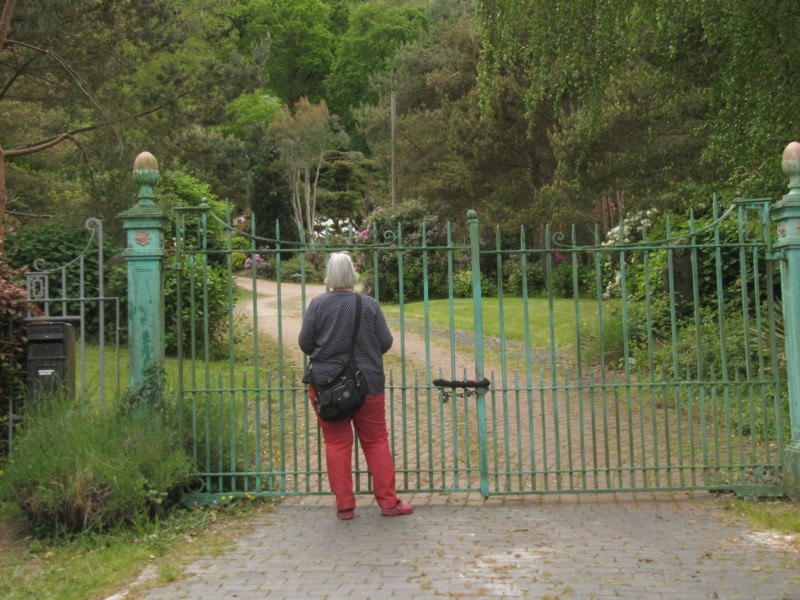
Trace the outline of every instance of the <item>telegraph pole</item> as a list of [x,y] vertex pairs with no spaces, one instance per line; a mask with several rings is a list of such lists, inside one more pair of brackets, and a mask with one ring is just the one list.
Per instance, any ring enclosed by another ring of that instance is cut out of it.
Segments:
[[397,196],[396,173],[396,93],[393,87],[390,93],[390,119],[391,123],[390,127],[391,131],[391,138],[390,142],[391,148],[391,205],[394,210],[395,209]]

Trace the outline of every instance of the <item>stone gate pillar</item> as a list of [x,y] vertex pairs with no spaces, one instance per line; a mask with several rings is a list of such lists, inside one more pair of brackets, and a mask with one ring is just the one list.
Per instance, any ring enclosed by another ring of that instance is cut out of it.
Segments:
[[127,232],[127,248],[124,253],[128,263],[128,339],[130,375],[129,392],[134,393],[142,386],[146,369],[152,365],[160,369],[164,359],[163,236],[166,221],[163,211],[155,204],[153,189],[159,178],[158,164],[153,155],[143,151],[134,161],[133,177],[139,187],[137,204],[119,215]]
[[778,203],[771,208],[771,215],[777,227],[777,241],[775,245],[776,252],[782,255],[781,265],[782,299],[784,322],[788,391],[790,410],[791,439],[784,451],[784,475],[787,493],[794,497],[800,497],[800,143],[792,142],[785,148],[782,159],[782,169],[789,179],[788,186],[789,190]]

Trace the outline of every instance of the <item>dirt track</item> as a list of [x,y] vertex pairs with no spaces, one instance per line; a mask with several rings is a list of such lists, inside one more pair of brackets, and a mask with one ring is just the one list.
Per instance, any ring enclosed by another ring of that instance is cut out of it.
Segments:
[[[294,283],[281,283],[279,305],[276,282],[260,279],[255,281],[257,319],[260,331],[282,342],[284,350],[295,364],[302,364],[303,355],[297,345],[297,340],[302,323],[302,285]],[[432,335],[427,350],[424,334],[405,327],[402,339],[397,321],[388,319],[394,338],[394,343],[386,358],[387,368],[399,368],[401,351],[405,357],[407,369],[410,366],[423,372],[426,364],[426,352],[429,352],[433,379],[437,377],[439,368],[446,369],[451,365],[451,353],[448,339],[440,335]],[[462,373],[466,367],[469,377],[474,376],[474,359],[471,341],[465,340],[466,344],[456,350],[456,373]],[[306,303],[315,296],[325,292],[325,286],[318,284],[305,284]],[[237,312],[251,319],[254,311],[252,302],[248,299],[237,304]],[[249,277],[236,277],[236,284],[243,290],[253,291],[254,281]],[[486,367],[487,373],[493,369]]]

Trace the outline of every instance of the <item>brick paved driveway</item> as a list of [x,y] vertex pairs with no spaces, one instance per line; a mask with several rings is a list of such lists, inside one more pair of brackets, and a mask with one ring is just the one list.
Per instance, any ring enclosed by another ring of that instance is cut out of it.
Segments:
[[800,553],[783,540],[750,531],[742,524],[723,518],[723,511],[710,495],[669,494],[656,496],[642,495],[502,498],[483,499],[468,495],[435,495],[410,498],[418,508],[412,517],[382,518],[371,498],[361,496],[357,519],[346,523],[335,520],[331,498],[290,500],[276,507],[275,511],[260,518],[253,530],[239,539],[237,545],[221,557],[203,559],[190,566],[184,581],[148,592],[147,600],[231,598],[244,599],[284,599],[481,598],[512,597],[540,599],[652,599],[743,599],[800,600]]

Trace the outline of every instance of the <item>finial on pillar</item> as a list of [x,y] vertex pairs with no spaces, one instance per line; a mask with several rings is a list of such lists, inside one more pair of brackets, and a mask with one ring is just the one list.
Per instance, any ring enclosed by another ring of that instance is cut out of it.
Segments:
[[139,206],[155,206],[153,188],[159,179],[158,163],[153,155],[148,152],[142,152],[136,158],[134,162],[133,177],[139,188],[138,199],[139,197]]
[[783,198],[787,200],[800,200],[800,142],[795,141],[787,145],[782,156],[782,169],[784,173],[789,179],[788,185],[789,191]]

